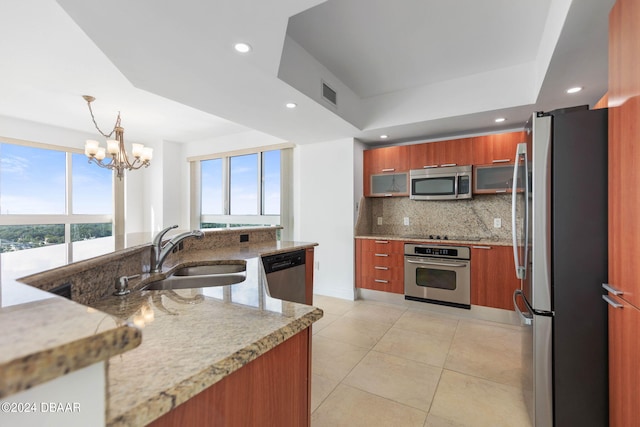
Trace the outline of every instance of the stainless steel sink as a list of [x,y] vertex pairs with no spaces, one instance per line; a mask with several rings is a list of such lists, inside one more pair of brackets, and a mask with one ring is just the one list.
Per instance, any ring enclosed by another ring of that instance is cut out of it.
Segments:
[[239,262],[235,263],[206,265],[187,267],[182,268],[175,271],[172,276],[196,276],[216,274],[225,274],[238,273],[246,271],[246,262]]
[[153,282],[141,289],[143,290],[158,290],[181,289],[211,287],[230,285],[240,283],[246,279],[246,262],[241,260],[236,261],[226,261],[214,264],[186,267],[177,270],[169,277],[159,281]]

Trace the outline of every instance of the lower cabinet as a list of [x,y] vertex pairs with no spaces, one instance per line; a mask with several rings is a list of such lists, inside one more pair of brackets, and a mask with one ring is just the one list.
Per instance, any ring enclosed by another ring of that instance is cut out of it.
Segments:
[[[513,263],[513,250],[511,246],[489,246],[477,245],[471,247],[471,304],[508,310],[514,310],[512,300],[513,292],[520,287],[520,281],[516,278]],[[404,242],[389,240],[356,239],[356,249],[355,282],[357,288],[404,294]]]
[[227,427],[254,426],[310,426],[311,338],[310,328],[307,328],[195,396],[148,425],[152,427],[175,426],[223,426]]
[[514,310],[512,297],[514,291],[520,287],[520,283],[515,274],[513,259],[513,248],[509,246],[478,246],[471,246],[471,304],[476,305],[510,310]]
[[640,310],[624,300],[613,295],[609,294],[609,298],[620,305],[619,307],[608,306],[609,357],[609,393],[610,411],[609,426],[636,426],[640,417],[640,361],[637,357],[640,353]]
[[366,289],[389,292],[393,293],[404,294],[404,242],[400,241],[363,239],[356,239],[356,287]]

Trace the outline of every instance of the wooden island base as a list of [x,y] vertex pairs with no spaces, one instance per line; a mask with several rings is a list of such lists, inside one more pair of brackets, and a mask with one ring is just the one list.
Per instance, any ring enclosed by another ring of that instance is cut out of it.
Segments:
[[222,426],[226,427],[243,426],[310,426],[311,335],[309,327],[197,395],[151,423],[150,427],[179,426]]

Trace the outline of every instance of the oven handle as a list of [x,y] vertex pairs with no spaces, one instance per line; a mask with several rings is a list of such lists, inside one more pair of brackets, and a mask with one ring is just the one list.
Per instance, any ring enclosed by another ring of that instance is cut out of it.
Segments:
[[435,266],[456,267],[467,267],[469,263],[446,263],[442,262],[422,261],[417,261],[410,259],[406,259],[406,262],[413,264],[431,265]]

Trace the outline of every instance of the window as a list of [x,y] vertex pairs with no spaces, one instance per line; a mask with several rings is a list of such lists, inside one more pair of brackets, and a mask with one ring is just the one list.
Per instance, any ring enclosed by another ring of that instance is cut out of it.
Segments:
[[[291,150],[281,149],[269,149],[264,151],[245,153],[228,153],[215,158],[191,160],[200,177],[194,184],[199,187],[199,191],[193,191],[192,194],[200,196],[200,200],[191,203],[195,210],[200,212],[199,218],[191,220],[197,222],[194,226],[202,228],[220,228],[261,225],[283,225],[282,210],[283,200],[288,200],[288,196],[283,199],[282,189],[283,177],[291,169],[283,166],[291,164]],[[285,208],[285,217],[290,217],[289,209]],[[286,187],[285,193],[289,194],[290,188]]]
[[231,215],[258,215],[259,206],[258,202],[259,173],[258,162],[259,158],[258,153],[254,154],[239,156],[234,156],[229,158],[230,168],[230,187],[229,191],[230,207],[229,211]]
[[202,183],[201,188],[202,214],[215,215],[220,215],[224,214],[224,205],[223,184],[222,159],[213,159],[201,161],[201,169]]
[[32,143],[16,144],[0,141],[0,253],[86,240],[112,235],[113,209],[113,175],[111,171],[89,164],[85,156],[72,150]]
[[263,213],[266,215],[279,215],[281,208],[281,167],[280,150],[275,150],[273,151],[268,151],[263,153],[263,172],[262,205]]
[[64,214],[66,201],[65,192],[65,178],[66,158],[65,153],[31,147],[0,143],[0,214],[5,215],[42,214]]

